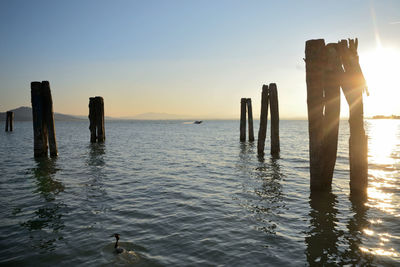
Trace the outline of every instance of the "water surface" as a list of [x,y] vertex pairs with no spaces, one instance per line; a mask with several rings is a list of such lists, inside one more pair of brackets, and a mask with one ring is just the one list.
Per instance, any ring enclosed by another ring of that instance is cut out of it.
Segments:
[[[400,197],[400,123],[396,120],[376,120],[365,122],[369,139],[369,187],[367,200],[350,198],[349,189],[348,140],[348,122],[341,122],[337,164],[334,175],[332,193],[321,195],[309,195],[308,130],[306,121],[281,121],[281,156],[258,158],[256,143],[239,143],[239,123],[235,121],[207,121],[199,125],[187,124],[181,121],[111,121],[106,123],[106,142],[102,144],[89,144],[88,122],[56,122],[56,132],[60,157],[53,159],[33,159],[32,126],[31,122],[16,122],[13,133],[0,132],[0,264],[10,266],[98,266],[127,265],[150,266],[215,265],[238,266],[299,266],[319,264],[334,264],[395,265],[400,263],[400,209],[397,204]],[[121,245],[139,256],[113,254],[113,238],[109,236],[116,232],[121,234]],[[269,137],[265,149],[269,152]]]

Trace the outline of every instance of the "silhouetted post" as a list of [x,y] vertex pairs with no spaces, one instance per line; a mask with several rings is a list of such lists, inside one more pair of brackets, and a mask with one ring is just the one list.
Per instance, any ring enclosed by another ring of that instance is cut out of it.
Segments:
[[97,141],[97,137],[96,128],[97,128],[96,123],[96,111],[95,109],[96,103],[95,103],[96,101],[94,97],[90,97],[89,100],[89,116],[88,116],[90,124],[89,125],[89,129],[91,134],[90,141],[91,143],[95,143]]
[[105,140],[104,116],[104,101],[102,97],[96,96],[98,97],[93,97],[89,98],[89,119],[90,123],[89,127],[91,134],[90,142],[94,143],[95,142],[104,142]]
[[50,156],[57,156],[58,154],[57,144],[56,140],[56,136],[54,120],[54,115],[52,98],[50,89],[50,85],[48,81],[42,81],[42,93],[44,109],[45,113],[44,114],[44,120],[45,122],[47,127],[48,137],[49,148],[50,152]]
[[14,113],[11,111],[7,111],[6,114],[6,120],[5,131],[7,132],[10,131],[8,130],[13,131],[13,125]]
[[268,101],[269,103],[268,96],[268,87],[267,85],[263,85],[262,89],[261,98],[261,104],[260,123],[258,135],[258,140],[257,149],[259,157],[264,155],[264,150],[266,135],[267,128],[268,112]]
[[323,180],[323,158],[322,160],[323,130],[324,124],[323,122],[324,94],[323,90],[324,86],[325,52],[325,43],[323,39],[316,40],[310,40],[306,41],[305,52],[307,95],[308,117],[309,141],[310,169],[310,185],[311,191],[326,190],[330,190],[330,186],[329,182]]
[[278,98],[277,87],[275,83],[271,83],[269,86],[269,97],[271,116],[271,155],[279,155],[280,149],[279,128],[279,113]]
[[247,102],[246,98],[241,98],[241,107],[240,124],[240,141],[245,141],[246,139],[246,106]]
[[342,81],[342,89],[349,105],[350,112],[349,117],[350,132],[349,147],[350,173],[350,189],[352,193],[361,193],[365,194],[368,186],[368,178],[367,137],[365,134],[363,112],[363,92],[367,87],[360,65],[357,51],[358,45],[358,39],[349,39],[348,43],[346,39],[339,42],[339,50],[344,69],[345,70]]
[[34,143],[34,157],[40,157],[47,156],[47,149],[48,151],[47,142],[47,131],[44,116],[45,112],[44,107],[42,93],[42,82],[31,82],[31,92],[32,114],[33,125]]
[[98,142],[103,142],[105,141],[105,137],[104,118],[104,101],[102,97],[96,96],[98,108],[97,106],[97,110],[98,113],[97,118],[97,138]]
[[324,128],[323,157],[323,170],[324,180],[331,185],[337,154],[337,150],[340,115],[340,88],[342,75],[343,71],[337,43],[331,43],[326,45],[326,62],[324,76],[324,101],[325,105],[324,118]]
[[254,135],[253,124],[253,120],[252,107],[251,98],[247,98],[247,102],[248,120],[248,125],[249,141],[254,141]]

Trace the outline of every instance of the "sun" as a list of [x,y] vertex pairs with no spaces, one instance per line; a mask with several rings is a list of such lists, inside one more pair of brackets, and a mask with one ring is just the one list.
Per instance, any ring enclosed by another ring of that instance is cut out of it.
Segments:
[[379,46],[374,50],[363,53],[360,52],[359,58],[360,60],[360,64],[367,82],[368,88],[370,95],[364,98],[364,112],[367,117],[378,115],[400,115],[400,107],[399,103],[400,95],[400,50],[392,48]]

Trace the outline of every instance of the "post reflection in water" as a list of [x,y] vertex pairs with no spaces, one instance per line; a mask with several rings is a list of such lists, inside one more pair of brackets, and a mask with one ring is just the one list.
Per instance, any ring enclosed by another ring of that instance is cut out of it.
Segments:
[[105,165],[104,157],[103,157],[105,153],[105,144],[103,143],[91,143],[89,146],[89,156],[88,165],[92,167],[101,167]]
[[349,219],[347,226],[348,232],[345,236],[348,244],[348,249],[344,253],[343,257],[346,264],[363,265],[371,265],[373,258],[370,254],[366,254],[362,246],[363,246],[362,241],[363,235],[368,228],[370,224],[367,218],[367,214],[368,208],[366,204],[367,200],[367,195],[351,195],[350,198],[351,204],[351,208],[354,213],[353,217]]
[[319,265],[323,266],[329,264],[335,264],[338,258],[338,240],[342,233],[336,229],[338,209],[336,208],[337,200],[337,196],[329,192],[323,192],[321,193],[312,193],[310,196],[310,228],[305,239],[305,242],[307,246],[306,253],[307,260],[310,265]]
[[241,143],[240,157],[240,169],[247,178],[243,183],[243,197],[240,199],[241,203],[240,205],[246,209],[251,215],[255,222],[255,228],[268,234],[275,234],[276,224],[279,220],[276,218],[280,211],[285,206],[283,201],[281,180],[283,176],[278,158],[272,156],[267,163],[264,157],[258,157],[258,164],[254,164],[255,151],[256,147],[253,143]]
[[40,195],[43,200],[35,212],[33,218],[21,223],[21,226],[26,227],[30,232],[30,236],[33,246],[46,250],[53,250],[55,247],[55,242],[62,239],[62,229],[64,228],[63,213],[67,206],[56,198],[58,194],[64,191],[64,186],[61,182],[57,181],[54,177],[57,171],[57,158],[41,158],[35,159],[36,163],[36,167],[32,169],[33,174],[33,178],[35,178],[37,187],[34,193]]

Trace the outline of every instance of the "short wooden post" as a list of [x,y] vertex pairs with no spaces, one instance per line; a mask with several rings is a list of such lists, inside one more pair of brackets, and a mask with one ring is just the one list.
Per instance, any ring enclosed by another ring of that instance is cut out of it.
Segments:
[[57,156],[58,154],[57,144],[56,139],[56,134],[54,120],[54,115],[52,97],[50,87],[50,85],[48,81],[42,81],[42,91],[43,103],[45,112],[44,115],[44,120],[46,123],[48,135],[48,139],[50,154],[50,156]]
[[90,97],[89,100],[89,116],[88,116],[90,124],[89,125],[89,129],[91,134],[90,141],[91,143],[95,143],[97,140],[97,136],[96,127],[97,129],[96,122],[96,101],[94,97]]
[[14,113],[11,111],[7,111],[6,114],[6,121],[5,130],[6,132],[11,131],[13,131],[13,125]]
[[247,102],[246,98],[241,98],[241,107],[240,124],[240,141],[245,141],[246,139],[246,108]]
[[324,83],[325,53],[325,43],[323,39],[316,40],[310,40],[306,41],[305,52],[307,93],[308,118],[309,140],[310,170],[310,185],[311,191],[317,191],[330,190],[330,185],[323,181],[323,162],[322,158],[323,132],[323,127],[324,91],[323,93]]
[[94,143],[95,142],[104,142],[105,140],[104,116],[104,101],[102,97],[98,96],[97,97],[93,97],[89,98],[89,119],[90,123],[89,128],[91,135],[90,142]]
[[268,87],[267,85],[263,85],[262,89],[261,98],[261,104],[260,123],[258,135],[257,151],[259,156],[263,156],[264,154],[264,150],[266,135],[267,128],[268,112],[268,101],[269,103],[268,96]]
[[269,86],[269,99],[270,103],[271,119],[271,155],[279,155],[280,149],[279,128],[279,113],[278,98],[277,87],[275,83],[271,83]]
[[97,103],[97,113],[98,111],[97,120],[97,138],[98,142],[103,142],[105,141],[105,137],[104,118],[104,101],[102,97],[98,96],[96,97]]
[[47,149],[48,151],[47,142],[47,130],[45,127],[44,114],[45,114],[43,102],[42,91],[42,86],[41,82],[31,82],[31,92],[32,114],[33,125],[34,141],[34,157],[40,157],[47,156]]
[[253,120],[252,107],[251,98],[247,98],[247,102],[248,120],[248,125],[249,141],[254,141],[254,135],[253,124]]
[[324,181],[331,186],[337,155],[337,151],[340,115],[340,88],[342,75],[343,71],[337,43],[331,43],[326,45],[326,62],[324,76],[324,101],[325,105],[324,116],[324,126],[323,154],[323,169]]
[[339,50],[345,72],[344,73],[342,81],[342,89],[350,108],[349,121],[350,129],[349,150],[350,172],[350,187],[351,193],[365,194],[368,186],[368,174],[367,137],[365,134],[363,112],[363,92],[366,88],[366,82],[359,64],[359,60],[357,51],[358,45],[358,39],[352,40],[350,38],[348,43],[346,39],[339,42]]

